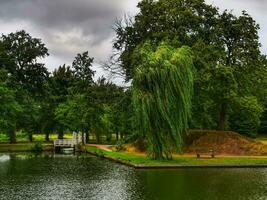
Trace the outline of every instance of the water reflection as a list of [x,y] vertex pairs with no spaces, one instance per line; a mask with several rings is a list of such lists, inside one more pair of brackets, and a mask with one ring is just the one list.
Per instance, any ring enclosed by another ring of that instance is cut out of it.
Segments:
[[0,155],[0,199],[7,200],[14,200],[19,199],[28,200],[58,200],[62,199],[67,200],[85,199],[100,200],[170,200],[175,199],[188,200],[232,200],[260,200],[267,199],[267,169],[209,169],[165,170],[136,170],[104,160],[93,157],[85,157],[54,155],[49,154],[45,155],[15,154]]
[[8,161],[10,158],[10,156],[8,155],[0,155],[0,163]]
[[[67,200],[84,199],[91,199],[100,200],[109,199],[114,200],[120,199],[124,200],[133,199],[138,196],[139,193],[135,194],[135,190],[137,187],[136,171],[120,165],[93,157],[82,158],[74,156],[38,156],[12,155],[7,165],[0,169],[0,199],[31,199],[45,200],[49,199],[54,200],[63,199]],[[25,159],[20,159],[22,157]]]
[[236,200],[260,200],[267,199],[267,169],[185,169],[187,170],[182,169],[178,170],[157,170],[141,171],[142,176],[142,181],[145,186],[145,191],[150,194],[151,199],[171,199],[214,200],[227,200],[231,199]]

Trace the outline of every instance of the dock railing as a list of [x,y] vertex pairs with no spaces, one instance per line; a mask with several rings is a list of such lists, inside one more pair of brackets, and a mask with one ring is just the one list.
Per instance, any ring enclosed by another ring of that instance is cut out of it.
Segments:
[[73,133],[73,138],[71,139],[58,139],[54,140],[54,147],[75,147],[73,146],[77,145],[82,142],[81,138],[80,138],[78,133],[74,132]]

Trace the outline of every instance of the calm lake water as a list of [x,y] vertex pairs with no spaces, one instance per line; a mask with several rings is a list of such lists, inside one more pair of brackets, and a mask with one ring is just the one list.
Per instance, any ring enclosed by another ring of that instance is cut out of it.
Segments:
[[183,200],[267,200],[267,169],[189,169],[167,170],[137,170],[130,168],[105,160],[93,157],[79,157],[75,156],[51,155],[31,156],[28,154],[0,154],[0,200],[67,200],[84,200],[86,199],[99,200]]

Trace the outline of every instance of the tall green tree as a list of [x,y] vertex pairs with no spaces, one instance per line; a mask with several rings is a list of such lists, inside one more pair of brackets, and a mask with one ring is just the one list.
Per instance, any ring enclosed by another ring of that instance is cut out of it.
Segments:
[[88,105],[88,103],[85,96],[81,94],[76,94],[74,95],[69,97],[66,102],[63,103],[58,106],[55,112],[56,119],[62,124],[63,124],[65,128],[72,131],[81,132],[82,134],[83,140],[84,142],[84,139],[85,133],[89,131],[94,110],[94,108]]
[[38,62],[38,59],[43,58],[49,55],[48,50],[42,42],[41,39],[31,37],[31,36],[23,30],[17,32],[6,35],[2,35],[1,39],[3,43],[6,52],[9,57],[9,60],[13,62],[13,65],[9,65],[6,69],[13,77],[14,82],[20,85],[21,88],[28,91],[32,95],[34,95],[34,97],[38,97],[42,96],[43,89],[43,85],[48,77],[48,72],[44,64]]
[[39,59],[48,56],[48,51],[44,44],[42,43],[41,39],[34,38],[29,34],[22,30],[17,32],[6,35],[2,35],[0,49],[2,49],[0,57],[1,68],[7,71],[8,75],[8,80],[7,84],[9,88],[12,88],[16,102],[18,102],[23,109],[20,118],[17,119],[16,127],[18,130],[22,129],[28,131],[30,142],[32,139],[32,134],[38,132],[40,128],[40,115],[43,114],[39,112],[40,104],[44,97],[46,92],[44,86],[48,79],[48,72],[44,64],[39,62]]
[[[55,112],[58,106],[61,104],[66,102],[68,98],[69,90],[73,87],[75,86],[75,78],[73,72],[73,71],[69,66],[63,65],[62,65],[52,73],[52,75],[49,80],[48,85],[48,87],[50,91],[50,100],[48,99],[49,110],[52,111],[51,116],[55,116]],[[54,128],[52,128],[58,132],[58,137],[59,139],[63,139],[64,135],[64,124],[60,123],[61,122],[55,119],[57,118],[53,118],[54,122],[50,123],[50,125],[54,124]]]
[[16,141],[16,133],[18,120],[20,117],[20,113],[22,112],[22,108],[21,107],[18,103],[15,98],[15,92],[10,89],[5,82],[7,77],[7,73],[5,71],[1,70],[0,71],[0,114],[1,112],[0,119],[0,131],[8,134],[10,141],[10,143],[15,143]]
[[88,51],[81,54],[78,54],[72,64],[73,72],[77,82],[77,89],[81,91],[79,92],[84,92],[80,90],[83,90],[89,87],[94,83],[93,79],[95,72],[92,70],[93,58],[89,57]]
[[87,95],[89,100],[90,98],[92,103],[93,102],[94,113],[94,117],[93,117],[91,130],[95,133],[98,142],[102,142],[100,138],[104,135],[106,135],[107,139],[111,139],[111,134],[116,132],[119,128],[118,122],[114,122],[114,115],[116,111],[116,107],[119,102],[121,98],[123,93],[123,89],[108,81],[103,77],[100,77],[96,82],[90,89],[88,94]]
[[235,98],[237,95],[237,85],[233,72],[234,71],[231,67],[219,66],[216,68],[214,68],[212,73],[213,75],[211,81],[211,93],[210,93],[213,97],[215,101],[215,108],[219,111],[215,112],[217,117],[218,116],[219,116],[218,129],[221,130],[225,130],[226,123],[228,115],[227,114],[230,108],[232,102],[234,102]]
[[179,49],[175,49],[165,44],[162,44],[155,48],[150,43],[146,43],[141,47],[136,50],[136,61],[137,67],[134,75],[132,88],[133,96],[133,105],[136,112],[136,121],[139,132],[143,134],[148,141],[150,149],[150,156],[154,159],[158,159],[171,158],[172,151],[176,149],[181,150],[182,140],[182,135],[188,127],[188,121],[191,114],[191,101],[193,90],[193,64],[190,49],[187,47],[183,47]]
[[264,110],[263,109],[263,108],[258,102],[257,98],[253,96],[246,96],[248,97],[243,97],[236,99],[234,108],[233,107],[234,112],[232,112],[231,117],[230,124],[231,128],[237,131],[242,134],[246,135],[250,137],[256,138],[261,121],[260,119]]
[[132,97],[130,89],[126,89],[125,91],[121,90],[118,95],[116,100],[112,105],[112,115],[111,119],[113,126],[113,130],[116,135],[116,140],[118,141],[120,135],[120,139],[127,140],[129,139],[127,138],[133,136],[133,113],[132,103],[131,99]]

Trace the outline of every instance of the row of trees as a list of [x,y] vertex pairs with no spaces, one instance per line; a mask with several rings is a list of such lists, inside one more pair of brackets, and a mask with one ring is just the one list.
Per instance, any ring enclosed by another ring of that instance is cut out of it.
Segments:
[[103,77],[94,82],[94,72],[92,69],[93,58],[89,57],[88,52],[85,52],[76,56],[71,66],[62,65],[51,74],[43,64],[38,62],[39,59],[48,56],[48,50],[40,39],[32,38],[25,30],[7,35],[3,35],[0,42],[0,131],[8,134],[11,143],[16,142],[16,132],[21,129],[29,135],[29,140],[32,141],[32,135],[37,133],[46,135],[46,140],[49,140],[49,133],[57,132],[59,138],[63,138],[64,131],[71,131],[82,132],[88,142],[90,133],[95,134],[99,142],[102,134],[106,135],[110,139],[112,133],[121,134],[126,134],[128,130],[127,124],[130,106],[128,92],[108,81]]
[[239,16],[233,15],[230,11],[219,12],[218,8],[207,4],[202,0],[143,0],[138,5],[140,12],[132,19],[126,18],[115,25],[116,37],[114,44],[115,54],[111,60],[111,64],[104,65],[115,73],[123,74],[127,81],[132,81],[132,87],[126,91],[102,78],[95,82],[92,67],[93,60],[87,52],[77,55],[71,66],[63,65],[50,74],[44,64],[38,62],[39,58],[48,57],[48,50],[40,39],[33,38],[24,31],[3,35],[0,41],[0,96],[0,130],[9,134],[11,142],[15,142],[15,131],[24,129],[29,135],[30,141],[33,133],[45,133],[48,140],[50,132],[57,132],[62,139],[65,130],[82,132],[87,141],[90,133],[94,133],[100,142],[100,135],[105,134],[110,141],[112,133],[133,135],[148,141],[152,158],[169,158],[173,149],[181,148],[182,136],[187,128],[198,129],[210,129],[231,130],[255,137],[259,129],[266,133],[267,83],[267,57],[261,53],[258,33],[259,25],[245,11]]

